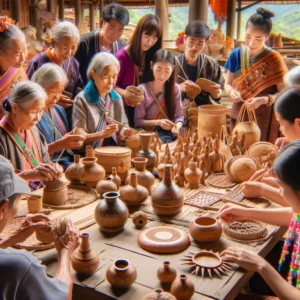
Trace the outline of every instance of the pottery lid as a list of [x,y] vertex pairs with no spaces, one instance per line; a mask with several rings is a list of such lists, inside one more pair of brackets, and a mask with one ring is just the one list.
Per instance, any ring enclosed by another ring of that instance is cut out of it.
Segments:
[[103,147],[95,149],[96,154],[103,155],[107,155],[111,156],[112,155],[116,155],[131,154],[132,152],[133,151],[129,148],[125,147],[111,146],[107,146],[109,147]]

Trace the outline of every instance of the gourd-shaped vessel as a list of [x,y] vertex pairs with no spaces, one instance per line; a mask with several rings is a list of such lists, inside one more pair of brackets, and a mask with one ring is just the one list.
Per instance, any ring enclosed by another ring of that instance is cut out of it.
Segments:
[[184,199],[183,193],[176,185],[172,180],[172,165],[166,165],[164,171],[164,176],[162,182],[155,187],[152,191],[151,202],[152,200],[152,205],[154,212],[158,215],[175,215],[180,213],[183,207]]
[[94,274],[97,270],[99,266],[100,262],[100,259],[97,253],[93,250],[91,248],[89,240],[89,234],[87,233],[81,233],[80,235],[81,239],[81,243],[79,247],[73,253],[71,257],[71,260],[72,268],[78,273],[86,275],[90,275]]
[[81,158],[81,162],[84,166],[81,170],[80,176],[80,180],[81,182],[86,184],[87,188],[88,187],[94,188],[100,180],[104,179],[105,177],[105,171],[103,167],[101,165],[97,164],[97,158],[93,157],[84,157],[86,158]]
[[156,134],[153,132],[143,132],[139,134],[141,139],[141,141],[142,149],[138,152],[137,157],[143,157],[148,159],[146,167],[147,170],[152,171],[156,165],[157,159],[155,152],[150,149],[151,142],[153,137]]
[[117,186],[119,188],[121,184],[121,180],[120,176],[117,174],[117,170],[114,166],[112,169],[112,174],[109,176],[112,180]]
[[123,230],[125,224],[128,218],[129,214],[127,207],[124,202],[119,199],[118,198],[120,194],[116,192],[108,192],[103,195],[104,200],[100,201],[96,207],[94,213],[95,219],[100,228],[101,231],[108,232],[118,232]]
[[176,298],[172,295],[169,293],[165,292],[161,289],[155,289],[155,291],[148,294],[143,300],[176,300]]
[[188,187],[191,189],[195,189],[199,188],[200,184],[200,181],[202,174],[201,170],[197,167],[198,163],[191,160],[189,163],[189,167],[184,171],[184,176],[186,180],[188,183]]
[[180,277],[173,282],[171,288],[171,292],[176,298],[177,299],[183,300],[187,300],[191,299],[194,293],[195,289],[193,282],[189,279],[188,279],[186,275],[180,275]]
[[157,271],[157,276],[160,282],[163,283],[169,284],[173,282],[176,278],[177,274],[177,272],[175,268],[170,266],[170,262],[169,261],[165,261],[162,266],[159,267]]
[[117,168],[117,173],[118,175],[121,179],[121,184],[124,185],[127,177],[128,175],[128,171],[125,164],[124,160],[121,160],[119,166]]
[[117,185],[114,183],[111,177],[107,177],[103,180],[101,180],[97,183],[96,188],[97,193],[99,194],[101,198],[103,198],[103,194],[107,193],[105,192],[110,192],[117,191],[118,189]]
[[66,170],[65,173],[65,177],[69,180],[71,184],[75,185],[79,185],[80,183],[80,174],[82,166],[82,165],[80,162],[80,155],[74,155],[74,163],[69,166]]

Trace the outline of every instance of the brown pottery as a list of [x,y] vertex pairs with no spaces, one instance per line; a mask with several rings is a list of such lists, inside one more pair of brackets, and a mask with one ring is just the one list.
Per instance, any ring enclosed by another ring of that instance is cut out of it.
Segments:
[[137,272],[134,266],[130,264],[129,260],[123,259],[118,259],[107,269],[106,274],[106,278],[109,283],[113,286],[119,288],[127,288],[131,286],[135,281],[137,277]]
[[100,201],[96,207],[94,213],[95,219],[101,230],[105,232],[118,232],[123,230],[125,224],[128,218],[129,214],[127,207],[124,202],[119,199],[120,194],[116,192],[108,192],[103,195],[104,200]]
[[180,275],[180,277],[173,282],[171,288],[171,293],[178,299],[183,300],[187,300],[191,299],[194,293],[195,289],[193,282],[189,279],[188,279],[186,275]]
[[221,237],[222,233],[222,228],[220,224],[216,219],[209,217],[200,217],[196,219],[190,224],[189,230],[191,235],[194,239],[195,240],[199,242],[206,242],[215,241],[217,240]]
[[201,170],[197,167],[198,163],[191,160],[188,166],[189,166],[184,172],[184,176],[186,180],[188,183],[188,188],[192,189],[196,189],[199,188],[200,184],[200,181],[202,174]]
[[121,160],[120,163],[117,168],[117,173],[118,175],[121,179],[121,184],[124,185],[127,177],[128,175],[128,169],[126,167],[124,160]]
[[121,184],[121,180],[120,176],[117,174],[117,170],[114,166],[112,169],[112,174],[109,176],[112,180],[117,186],[119,188]]
[[96,188],[97,193],[99,194],[101,198],[103,198],[103,194],[107,192],[113,191],[117,191],[118,189],[117,185],[113,182],[111,177],[107,177],[103,180],[101,180],[97,183]]
[[57,181],[45,182],[45,186],[43,190],[43,203],[45,204],[57,206],[61,205],[67,201],[68,199],[68,195],[67,182],[66,182],[59,180],[55,180]]
[[87,233],[82,233],[80,234],[81,240],[80,247],[76,249],[73,253],[71,257],[71,260],[72,268],[78,273],[86,275],[90,275],[94,274],[97,270],[99,266],[100,262],[100,259],[96,252],[93,250],[91,248],[89,240],[89,234]]
[[39,229],[36,230],[36,238],[41,242],[47,244],[52,243],[54,241],[54,237],[52,233],[52,229],[50,224],[48,224],[43,227]]
[[157,158],[155,152],[150,149],[150,146],[153,138],[155,134],[154,132],[141,132],[143,133],[139,133],[141,141],[142,149],[138,152],[137,157],[143,157],[148,159],[146,166],[146,169],[150,171],[153,171],[154,167],[155,167],[157,162]]
[[74,163],[69,166],[66,170],[65,173],[65,177],[69,180],[71,184],[76,185],[80,184],[80,174],[82,166],[80,162],[80,155],[74,155]]
[[135,226],[139,229],[143,228],[147,223],[148,221],[148,217],[146,213],[142,211],[136,211],[132,216],[132,221]]
[[157,271],[157,277],[161,283],[171,283],[176,279],[177,273],[176,269],[175,268],[170,266],[170,262],[169,261],[165,261],[162,266],[159,267]]
[[88,187],[94,188],[97,184],[99,181],[104,179],[106,174],[104,169],[101,165],[97,164],[97,158],[93,157],[87,157],[85,158],[81,158],[81,162],[84,166],[81,170],[80,177],[80,181],[86,185]]
[[155,291],[150,293],[149,294],[145,296],[144,300],[176,300],[176,298],[172,295],[169,293],[165,292],[161,289],[155,289]]

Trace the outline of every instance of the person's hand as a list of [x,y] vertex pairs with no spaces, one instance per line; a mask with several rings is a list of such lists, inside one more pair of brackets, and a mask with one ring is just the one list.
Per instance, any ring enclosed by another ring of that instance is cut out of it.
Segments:
[[241,248],[234,247],[230,247],[220,253],[220,255],[224,261],[228,261],[236,263],[243,268],[250,271],[259,272],[263,267],[266,263],[266,261],[260,256],[256,253],[250,250]]
[[31,180],[51,181],[54,181],[58,179],[61,175],[61,171],[57,168],[54,166],[48,164],[42,163],[30,170],[26,170],[26,172],[24,172],[24,177],[22,176],[24,179]]
[[173,127],[176,126],[174,123],[167,119],[161,119],[163,120],[159,120],[158,127],[159,125],[162,129],[167,130],[172,130]]
[[109,124],[111,125],[107,125],[104,130],[101,131],[101,138],[106,138],[110,137],[115,133],[118,131],[118,125],[116,124]]
[[187,93],[185,92],[189,92],[193,90],[193,85],[195,85],[195,83],[191,82],[193,81],[187,80],[183,82],[184,83],[179,84],[181,91]]
[[124,139],[128,138],[135,133],[134,132],[131,128],[123,128],[120,133],[120,136]]
[[286,137],[279,137],[281,138],[277,138],[274,144],[276,148],[278,151],[282,149],[281,148],[288,144],[289,143]]
[[237,205],[231,204],[226,203],[228,204],[223,205],[221,209],[219,210],[218,215],[221,219],[222,222],[226,224],[229,224],[238,220],[245,219],[245,214],[243,213],[247,210]]
[[234,102],[240,102],[242,101],[242,97],[240,93],[237,90],[231,89],[228,93],[229,98]]
[[255,110],[261,106],[262,105],[266,104],[268,100],[268,97],[253,97],[255,98],[251,98],[246,101],[247,103],[251,105],[254,110]]
[[63,136],[61,140],[62,146],[64,149],[67,148],[75,149],[79,149],[83,146],[85,138],[85,136],[79,134],[75,134],[67,133],[67,134]]
[[214,84],[216,85],[211,85],[204,88],[202,90],[208,93],[209,93],[212,98],[217,99],[221,97],[222,96],[222,92],[221,87],[219,84]]
[[72,101],[68,96],[64,95],[62,95],[58,101],[57,104],[63,107],[63,108],[67,108],[72,107],[73,103],[73,99]]
[[179,131],[178,132],[178,128],[176,125],[174,126],[173,127],[171,130],[172,133],[176,135],[178,135]]
[[[254,181],[264,183],[270,186],[277,187],[278,187],[278,183],[273,179],[275,179],[272,170],[267,171],[267,169],[268,165],[266,163],[263,168],[255,172],[252,176],[249,181]],[[263,174],[264,174],[262,177],[260,176]]]
[[242,187],[242,191],[245,196],[251,198],[261,197],[262,187],[262,183],[260,182],[253,182],[249,181],[244,183],[243,183]]

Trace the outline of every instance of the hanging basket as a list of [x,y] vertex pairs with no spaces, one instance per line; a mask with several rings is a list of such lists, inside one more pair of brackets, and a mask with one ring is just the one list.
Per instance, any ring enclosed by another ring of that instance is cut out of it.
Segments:
[[241,108],[238,116],[236,124],[232,132],[233,136],[237,130],[238,134],[239,139],[240,139],[243,132],[244,132],[245,136],[245,144],[247,149],[253,144],[258,142],[260,141],[261,133],[260,129],[257,124],[257,121],[254,109],[248,104],[246,102]]

